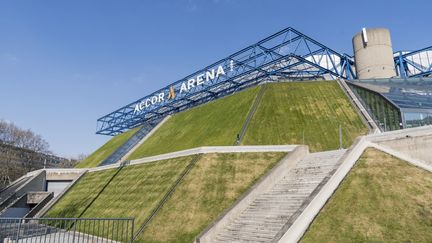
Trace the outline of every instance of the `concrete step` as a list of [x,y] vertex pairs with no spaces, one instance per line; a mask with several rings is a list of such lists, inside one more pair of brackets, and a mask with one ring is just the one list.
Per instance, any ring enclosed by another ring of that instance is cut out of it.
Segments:
[[225,234],[219,235],[218,234],[217,238],[216,242],[270,242],[272,239],[272,237],[270,237],[262,235],[253,235],[245,233],[243,234],[239,234],[235,235],[229,234],[223,235]]
[[273,186],[268,190],[261,193],[258,197],[254,199],[244,211],[230,222],[216,236],[218,242],[270,242],[278,233],[290,218],[310,196],[315,189],[323,180],[327,176],[337,168],[337,163],[341,156],[344,154],[345,150],[339,150],[308,154],[303,160],[299,161],[295,167],[289,171],[287,171],[285,176],[280,180],[275,182]]
[[258,220],[256,219],[263,220],[263,224],[265,221],[272,221],[277,220],[281,218],[286,217],[290,215],[295,211],[293,210],[286,210],[282,211],[278,210],[279,211],[272,211],[274,212],[269,211],[261,213],[250,212],[246,212],[240,217],[238,218],[241,219],[243,223],[249,221],[253,222]]
[[234,222],[229,226],[227,226],[227,229],[230,230],[237,230],[240,228],[258,230],[265,230],[276,231],[280,230],[280,227],[278,226],[274,226],[270,224],[262,224],[258,225],[254,224],[246,224],[242,222],[240,223]]
[[[233,236],[241,234],[246,234],[263,236],[266,237],[271,238],[281,229],[278,227],[273,227],[271,228],[265,225],[261,227],[254,227],[256,226],[250,224],[248,225],[241,225],[237,224],[239,225],[232,225],[228,227],[227,228],[227,232],[231,232]],[[237,230],[241,228],[241,231]]]

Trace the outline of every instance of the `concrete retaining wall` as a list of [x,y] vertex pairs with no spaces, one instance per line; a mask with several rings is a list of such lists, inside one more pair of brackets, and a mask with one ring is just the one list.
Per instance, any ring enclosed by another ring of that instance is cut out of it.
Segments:
[[15,193],[20,196],[21,196],[28,192],[29,191],[43,191],[45,186],[46,177],[46,173],[45,171],[41,171],[26,183],[17,189]]
[[[215,146],[201,147],[185,150],[153,156],[143,158],[129,161],[126,165],[134,165],[152,162],[169,159],[180,157],[189,156],[198,154],[217,153],[224,153],[261,152],[289,152],[294,150],[298,145],[266,145],[262,146]],[[124,163],[118,163],[110,165],[87,169],[91,172],[118,168],[125,165]]]
[[388,141],[379,142],[378,144],[380,144],[405,154],[413,158],[421,160],[432,163],[432,154],[431,150],[432,146],[432,134],[427,136],[419,137],[410,137],[400,138]]
[[60,169],[62,170],[56,169],[45,169],[46,173],[46,180],[51,181],[71,181],[76,179],[83,171],[83,169]]
[[28,192],[27,195],[27,204],[37,204],[41,202],[46,196],[50,194],[49,192],[39,191],[35,191],[37,192]]

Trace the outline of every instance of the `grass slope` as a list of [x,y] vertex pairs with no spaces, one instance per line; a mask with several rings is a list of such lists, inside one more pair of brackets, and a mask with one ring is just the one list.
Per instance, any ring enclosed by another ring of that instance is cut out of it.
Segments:
[[196,236],[227,208],[259,178],[285,156],[285,153],[230,153],[226,154],[212,154],[204,155],[181,183],[167,203],[151,222],[140,237],[140,242],[192,242]]
[[138,127],[118,135],[112,138],[106,143],[101,147],[78,164],[77,163],[76,168],[89,168],[98,166],[101,162],[107,158],[116,150],[122,145],[136,132],[141,128],[139,127]]
[[342,183],[314,221],[301,242],[432,242],[432,173],[428,172],[374,149],[367,149],[360,159]]
[[302,144],[304,135],[304,143],[310,146],[310,151],[321,151],[337,149],[339,146],[339,125],[342,125],[344,147],[348,147],[357,136],[367,133],[368,129],[363,123],[361,119],[351,105],[348,99],[339,86],[336,81],[304,82],[275,83],[269,84],[262,100],[253,118],[250,123],[244,138],[243,143],[248,145],[271,144]]
[[98,217],[113,217],[118,218],[131,217],[135,218],[136,230],[145,220],[149,216],[156,205],[163,197],[184,169],[192,159],[192,157],[180,157],[182,158],[173,159],[157,162],[139,165],[125,167],[106,188],[103,192],[82,216],[87,218]]
[[[155,206],[162,198],[176,179],[191,160],[191,156],[144,164],[124,167],[114,178],[103,191],[86,210],[81,217],[86,218],[123,218],[132,217],[136,218],[135,224],[139,226],[148,217]],[[86,174],[84,178],[76,183],[59,202],[48,213],[48,217],[59,217],[63,216],[74,217],[78,217],[81,213],[83,208],[87,207],[89,203],[89,199],[93,199],[101,190],[103,186],[98,186],[103,183],[92,184],[92,182],[98,181],[108,182],[107,175],[114,175],[115,169],[98,172],[93,172]]]
[[79,217],[90,203],[96,198],[98,194],[102,189],[105,186],[115,173],[117,171],[114,169],[97,172],[87,173],[75,184],[73,186],[47,213],[46,217],[71,218]]
[[[203,155],[179,185],[172,196],[162,208],[141,235],[139,242],[190,242],[213,220],[228,207],[259,178],[285,156],[285,153],[230,153],[226,154],[209,154]],[[135,217],[135,232],[139,228],[194,156],[189,156],[145,164],[124,167],[114,178],[90,206],[91,202],[101,190],[115,172],[115,170],[106,170],[99,172],[88,173],[70,189],[66,195],[48,212],[48,217],[78,217],[86,207],[88,209],[82,214],[82,218],[90,218]]]
[[127,159],[134,159],[170,152],[192,148],[199,146],[220,145],[231,145],[236,141],[236,136],[240,131],[252,103],[257,93],[258,86],[238,93],[177,114],[172,117],[165,123],[143,144]]

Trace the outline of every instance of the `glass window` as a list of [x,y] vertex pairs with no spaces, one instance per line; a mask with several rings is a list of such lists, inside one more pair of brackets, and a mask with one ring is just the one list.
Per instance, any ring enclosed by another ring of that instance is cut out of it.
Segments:
[[424,112],[403,112],[403,114],[405,122],[405,127],[409,128],[411,127],[415,127],[427,125],[432,125],[432,114],[426,111]]
[[396,107],[380,94],[376,92],[368,90],[364,88],[348,83],[352,89],[361,99],[365,107],[369,112],[374,119],[376,123],[380,126],[383,131],[397,130],[402,128],[402,122],[400,110]]

